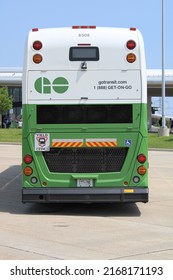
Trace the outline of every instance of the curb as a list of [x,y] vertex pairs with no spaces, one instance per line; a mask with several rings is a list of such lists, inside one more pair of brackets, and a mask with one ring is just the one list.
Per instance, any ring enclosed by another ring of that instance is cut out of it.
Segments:
[[0,145],[23,145],[21,143],[13,142],[0,142]]
[[149,151],[164,151],[167,152],[165,151],[169,152],[173,152],[173,149],[159,148],[148,148]]

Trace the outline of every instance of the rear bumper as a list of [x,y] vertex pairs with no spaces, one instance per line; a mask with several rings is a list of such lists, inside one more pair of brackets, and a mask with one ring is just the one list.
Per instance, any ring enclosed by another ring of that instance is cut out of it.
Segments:
[[[129,188],[124,191],[124,188],[108,188],[103,188],[40,188],[22,189],[22,202],[26,203],[27,202],[43,202],[41,203],[50,202],[66,203],[71,202],[144,202],[148,202],[148,188]],[[128,189],[133,190],[128,192]]]

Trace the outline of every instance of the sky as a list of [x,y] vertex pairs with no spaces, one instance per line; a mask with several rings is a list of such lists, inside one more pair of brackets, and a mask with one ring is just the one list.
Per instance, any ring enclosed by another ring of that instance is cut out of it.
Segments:
[[[143,35],[145,46],[147,69],[160,69],[162,66],[162,0],[80,0],[6,0],[0,0],[0,67],[23,67],[23,62],[25,41],[30,30],[35,27],[41,28],[62,27],[70,27],[74,25],[95,25],[99,27],[135,27],[139,29]],[[173,69],[173,0],[165,0],[165,68],[169,69]]]

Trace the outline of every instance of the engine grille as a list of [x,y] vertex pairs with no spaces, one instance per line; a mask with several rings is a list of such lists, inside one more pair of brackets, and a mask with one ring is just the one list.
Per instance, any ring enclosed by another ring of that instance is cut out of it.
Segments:
[[124,162],[129,148],[120,148],[114,147],[112,148],[51,148],[49,152],[43,152],[44,157],[47,165],[50,172],[71,173],[80,173],[115,172],[120,172]]

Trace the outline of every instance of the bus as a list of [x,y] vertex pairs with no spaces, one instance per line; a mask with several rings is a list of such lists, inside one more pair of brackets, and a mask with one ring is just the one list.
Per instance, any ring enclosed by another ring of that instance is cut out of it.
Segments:
[[45,29],[33,28],[29,33],[26,43],[22,85],[23,91],[23,117],[22,156],[23,160],[22,167],[23,178],[22,187],[22,199],[23,203],[32,202],[38,202],[42,203],[49,202],[65,203],[74,202],[148,202],[148,165],[147,106],[147,90],[145,56],[143,39],[139,30],[135,28],[122,28],[87,26],[74,26],[62,28],[49,28]]

